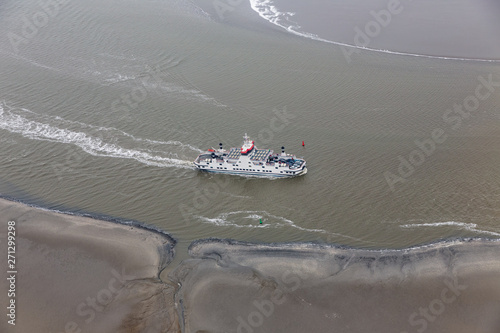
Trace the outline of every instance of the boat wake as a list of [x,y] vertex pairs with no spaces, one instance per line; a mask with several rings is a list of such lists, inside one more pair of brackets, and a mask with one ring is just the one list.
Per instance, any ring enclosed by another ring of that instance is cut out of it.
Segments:
[[[195,152],[199,153],[201,150],[188,144],[177,141],[158,141],[134,137],[134,136],[112,127],[95,126],[75,121],[69,121],[57,116],[50,116],[39,114],[29,110],[9,107],[5,102],[0,102],[0,129],[15,133],[32,140],[55,142],[77,146],[90,155],[104,157],[132,159],[147,165],[159,167],[194,168],[192,162],[178,156],[187,156]],[[169,151],[164,150],[167,146]]]
[[411,228],[434,227],[456,227],[463,230],[467,230],[479,234],[485,234],[493,236],[499,236],[500,238],[500,233],[492,231],[484,230],[478,228],[477,224],[473,223],[467,223],[451,221],[446,222],[427,223],[413,224],[407,224],[399,226],[402,228]]

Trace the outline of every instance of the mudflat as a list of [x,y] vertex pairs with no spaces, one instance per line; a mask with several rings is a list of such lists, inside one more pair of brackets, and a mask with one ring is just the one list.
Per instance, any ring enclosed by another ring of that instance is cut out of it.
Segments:
[[[407,332],[499,333],[500,329],[500,246],[499,240],[479,239],[449,240],[412,248],[379,250],[357,249],[327,244],[297,243],[260,244],[216,239],[194,241],[189,248],[190,258],[169,269],[170,274],[159,274],[173,261],[175,240],[167,234],[138,225],[129,225],[54,212],[0,199],[0,245],[7,247],[7,226],[15,225],[15,297],[1,297],[1,306],[6,310],[11,299],[15,299],[15,326],[8,323],[8,318],[0,323],[2,332],[191,332]],[[13,281],[1,279],[0,290],[6,293]],[[7,269],[7,256],[1,256],[0,264]]]
[[208,240],[193,243],[189,251],[193,259],[185,261],[174,274],[182,285],[177,295],[177,301],[182,301],[181,316],[186,332],[400,332],[498,332],[500,328],[500,251],[499,241],[477,240],[443,242],[411,249],[374,251],[305,244],[288,244],[260,245],[228,241]]
[[[174,305],[165,303],[172,299],[173,287],[160,281],[159,273],[172,259],[175,240],[167,235],[137,227],[83,217],[56,213],[31,207],[15,202],[0,200],[0,236],[3,254],[7,249],[7,224],[11,221],[15,222],[15,258],[16,262],[15,287],[15,327],[4,319],[0,323],[1,332],[138,332],[148,328],[161,332],[178,327],[173,313]],[[4,313],[10,300],[6,296],[8,285],[4,277],[0,283],[2,294],[0,302]],[[7,267],[7,255],[1,255],[0,262],[2,269]]]

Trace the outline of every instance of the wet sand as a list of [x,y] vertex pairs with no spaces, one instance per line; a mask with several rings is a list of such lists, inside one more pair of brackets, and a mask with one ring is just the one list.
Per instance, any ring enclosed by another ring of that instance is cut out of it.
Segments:
[[[61,214],[34,208],[15,202],[0,200],[0,237],[1,253],[7,253],[6,237],[8,220],[16,222],[16,326],[8,325],[5,313],[0,324],[0,332],[145,332],[147,327],[152,332],[165,332],[172,328],[177,331],[173,304],[167,302],[172,299],[173,287],[160,281],[158,277],[160,272],[173,258],[175,241],[167,235],[136,227],[82,217]],[[8,301],[6,279],[0,283],[2,312],[6,311]],[[1,255],[0,266],[6,272],[7,255]]]
[[[364,250],[327,245],[298,243],[282,244],[255,244],[213,239],[195,241],[189,248],[190,259],[185,260],[161,281],[160,272],[173,260],[175,240],[166,234],[141,227],[52,212],[0,199],[0,244],[4,248],[8,221],[16,221],[16,326],[9,325],[5,319],[0,324],[1,332],[235,332],[450,332],[457,333],[484,332],[499,333],[500,326],[500,241],[477,239],[446,241],[424,246],[399,250]],[[0,288],[4,294],[9,287],[3,278]],[[2,296],[0,305],[6,310],[8,300]],[[0,259],[1,267],[7,267],[6,255]]]
[[182,285],[177,297],[177,302],[182,302],[181,315],[186,332],[439,332],[500,332],[500,249],[498,241],[483,240],[444,242],[419,248],[400,250],[372,251],[303,244],[260,245],[214,240],[194,243],[189,250],[193,260],[185,261],[174,275]]

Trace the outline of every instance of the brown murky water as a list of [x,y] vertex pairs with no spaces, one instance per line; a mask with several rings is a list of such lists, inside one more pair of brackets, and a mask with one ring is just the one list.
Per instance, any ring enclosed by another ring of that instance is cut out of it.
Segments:
[[[370,248],[396,248],[455,237],[500,237],[500,195],[500,69],[497,61],[454,60],[411,56],[364,50],[347,59],[341,46],[290,33],[263,19],[244,1],[219,16],[211,1],[200,1],[197,5],[183,1],[103,1],[70,2],[45,12],[36,1],[4,1],[0,8],[0,27],[5,33],[0,40],[0,193],[52,209],[106,215],[158,226],[179,239],[178,258],[186,257],[186,246],[193,240],[209,236],[259,242],[318,241]],[[301,178],[274,180],[200,174],[189,165],[201,150],[223,143],[227,147],[240,145],[245,131],[255,140],[258,147],[278,150],[282,146],[307,160],[309,172]],[[323,39],[335,38],[327,33],[335,25],[311,26],[311,7],[302,9],[296,2],[281,11],[298,11],[295,20]],[[357,25],[371,9],[359,2],[348,14],[360,16],[347,31]],[[481,50],[471,38],[462,40],[476,50],[478,58],[493,58],[491,50]],[[393,40],[392,51],[403,51],[397,38]],[[422,54],[429,54],[429,45],[422,45]],[[475,18],[490,5],[482,5]],[[443,7],[439,13],[451,14]]]

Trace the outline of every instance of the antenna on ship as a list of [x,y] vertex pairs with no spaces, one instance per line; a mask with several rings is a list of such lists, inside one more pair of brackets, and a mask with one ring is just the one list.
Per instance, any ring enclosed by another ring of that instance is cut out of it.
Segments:
[[219,143],[219,148],[222,152],[223,148],[223,144],[221,143]]
[[285,153],[285,147],[283,146],[281,147],[282,151],[283,156]]

